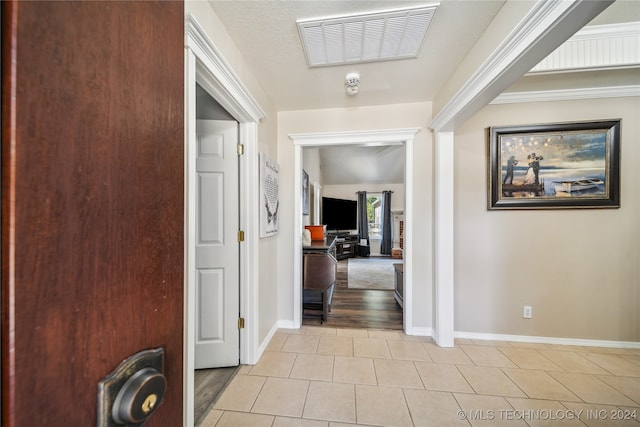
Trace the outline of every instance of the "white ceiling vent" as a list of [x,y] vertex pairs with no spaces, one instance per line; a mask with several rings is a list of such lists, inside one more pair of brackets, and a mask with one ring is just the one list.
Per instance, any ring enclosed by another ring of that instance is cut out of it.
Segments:
[[431,21],[436,11],[438,4],[423,5],[423,6],[320,19],[308,19],[296,21],[309,67],[316,67],[410,58],[415,58],[424,39]]

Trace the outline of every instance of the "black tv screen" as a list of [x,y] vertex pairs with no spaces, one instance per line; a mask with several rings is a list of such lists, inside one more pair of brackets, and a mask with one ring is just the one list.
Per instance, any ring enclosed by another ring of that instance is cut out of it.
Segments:
[[325,197],[322,197],[322,223],[325,224],[328,231],[336,231],[357,230],[357,201]]

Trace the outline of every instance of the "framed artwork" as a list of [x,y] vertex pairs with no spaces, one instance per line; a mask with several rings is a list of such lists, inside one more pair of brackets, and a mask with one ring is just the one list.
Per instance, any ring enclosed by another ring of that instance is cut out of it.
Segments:
[[260,216],[260,238],[267,237],[278,234],[279,229],[279,220],[278,216],[279,204],[279,168],[276,162],[272,162],[264,153],[259,153],[260,169],[259,168],[260,180],[260,195],[261,199]]
[[620,208],[620,142],[621,120],[614,120],[499,127],[488,128],[489,164],[488,191],[488,206],[489,210],[506,209],[553,209],[576,208]]
[[310,190],[309,175],[303,168],[302,173],[302,213],[304,215],[310,215]]

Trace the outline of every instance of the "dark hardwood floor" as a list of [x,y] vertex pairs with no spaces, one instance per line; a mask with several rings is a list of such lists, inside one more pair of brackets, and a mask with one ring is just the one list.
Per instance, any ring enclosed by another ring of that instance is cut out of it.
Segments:
[[195,386],[194,419],[194,425],[199,426],[226,387],[234,377],[240,368],[240,366],[234,367],[196,370],[194,378]]
[[339,328],[354,328],[377,329],[402,330],[403,326],[403,314],[401,308],[394,299],[392,290],[369,290],[349,289],[347,285],[348,271],[347,272],[348,259],[338,261],[336,286],[333,298],[333,305],[327,321],[321,324],[319,316],[303,316],[303,325],[309,325]]

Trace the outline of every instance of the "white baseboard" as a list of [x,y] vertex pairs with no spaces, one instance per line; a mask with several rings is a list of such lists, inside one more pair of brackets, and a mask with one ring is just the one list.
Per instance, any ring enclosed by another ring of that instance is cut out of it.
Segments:
[[[503,341],[563,345],[597,347],[620,348],[640,349],[640,342],[626,341],[598,340],[534,336],[501,334],[454,331],[454,338],[485,340]],[[295,327],[293,321],[285,320],[280,320],[272,327],[264,341],[259,345],[257,359],[258,361],[278,329],[300,329]],[[430,327],[414,327],[404,332],[408,335],[412,336],[433,337],[433,329]]]
[[279,320],[277,323],[277,328],[288,329],[300,329],[300,328],[295,326],[294,322],[291,320]]
[[433,337],[433,331],[431,327],[411,327],[413,328],[409,328],[404,332],[408,335],[413,336]]
[[271,329],[265,338],[260,344],[257,350],[256,360],[256,364],[258,360],[259,361],[262,355],[266,349],[274,335],[281,326],[280,327],[280,322],[276,322]]
[[548,337],[515,335],[483,333],[456,331],[453,337],[458,338],[485,340],[510,341],[515,342],[533,343],[565,345],[622,348],[640,349],[640,342],[626,341],[593,340],[587,339],[565,338]]

